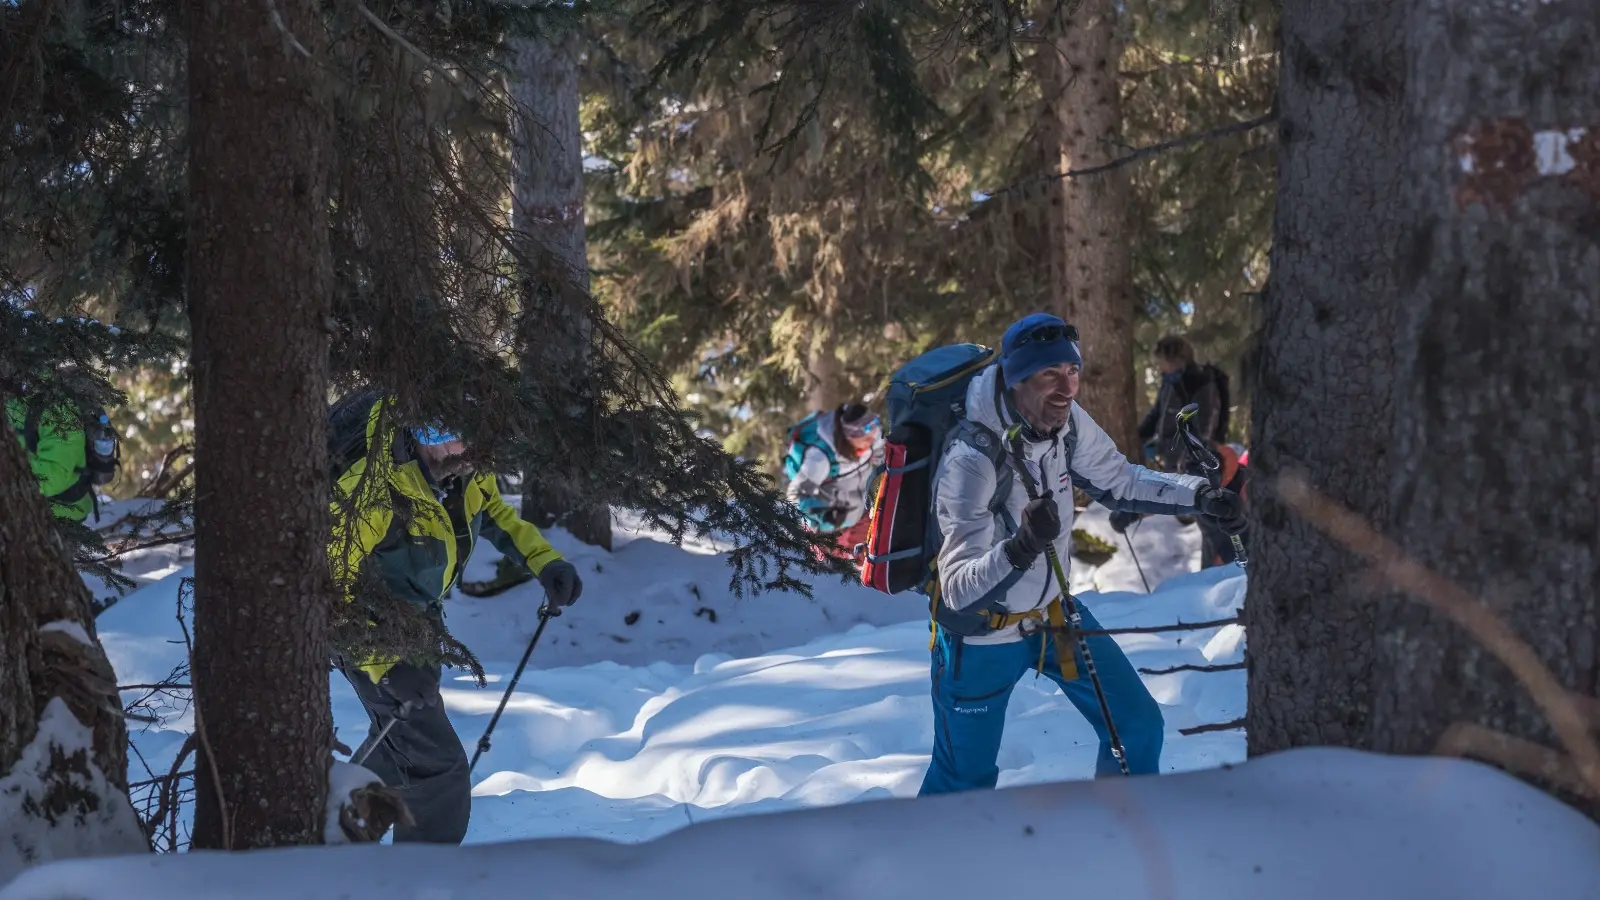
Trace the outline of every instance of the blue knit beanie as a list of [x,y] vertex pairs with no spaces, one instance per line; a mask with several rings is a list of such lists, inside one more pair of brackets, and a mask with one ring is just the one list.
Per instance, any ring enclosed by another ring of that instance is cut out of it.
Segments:
[[[1012,388],[1040,370],[1065,363],[1083,364],[1077,342],[1067,339],[1066,332],[1070,327],[1061,318],[1045,313],[1035,313],[1022,318],[1008,328],[1002,340],[1001,366],[1007,389]],[[1051,340],[1042,340],[1035,336],[1036,330],[1052,326],[1062,331]]]

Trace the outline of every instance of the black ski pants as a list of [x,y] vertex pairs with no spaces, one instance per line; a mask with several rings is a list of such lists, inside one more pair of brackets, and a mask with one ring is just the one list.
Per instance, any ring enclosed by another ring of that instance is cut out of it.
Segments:
[[447,716],[440,692],[440,666],[421,667],[399,662],[375,685],[366,672],[350,665],[339,666],[367,710],[370,721],[369,734],[354,756],[359,759],[393,717],[402,700],[422,697],[426,706],[412,710],[392,727],[362,764],[400,793],[417,824],[409,826],[396,825],[393,841],[460,844],[467,832],[471,809],[471,784],[466,753]]

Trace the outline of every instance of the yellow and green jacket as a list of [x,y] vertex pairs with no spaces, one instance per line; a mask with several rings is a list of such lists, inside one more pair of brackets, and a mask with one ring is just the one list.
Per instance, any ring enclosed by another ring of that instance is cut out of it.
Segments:
[[[67,412],[51,412],[42,416],[38,426],[38,446],[28,454],[31,470],[40,483],[42,493],[51,500],[54,514],[58,517],[80,522],[86,519],[93,508],[94,499],[92,490],[85,490],[84,473],[87,465],[83,427],[77,416]],[[25,430],[27,422],[26,404],[18,397],[6,401],[7,417],[26,450]]]
[[[332,505],[333,526],[329,554],[335,580],[349,602],[362,565],[370,557],[393,594],[430,612],[440,610],[447,590],[458,579],[480,535],[488,538],[505,556],[522,559],[536,576],[551,562],[562,558],[535,526],[523,520],[500,495],[493,473],[474,473],[446,491],[431,483],[420,461],[411,454],[409,441],[396,440],[396,428],[389,428],[379,437],[382,402],[374,405],[367,424],[368,447],[381,440],[382,448],[357,462],[337,480]],[[370,658],[361,666],[376,683],[399,660],[392,658]],[[369,460],[376,467],[369,475]]]

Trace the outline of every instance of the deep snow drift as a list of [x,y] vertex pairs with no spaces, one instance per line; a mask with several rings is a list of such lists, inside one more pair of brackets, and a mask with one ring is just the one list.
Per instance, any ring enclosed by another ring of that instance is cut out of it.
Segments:
[[708,900],[788,900],[803,897],[870,900],[942,897],[1115,897],[1130,900],[1523,900],[1592,900],[1600,883],[1600,829],[1573,810],[1488,767],[1459,760],[1387,757],[1344,750],[1313,749],[1268,756],[1237,767],[1173,776],[1076,782],[913,800],[895,800],[704,824],[640,845],[569,839],[495,844],[461,848],[369,846],[133,857],[57,864],[29,871],[0,894],[0,900],[170,900],[182,898],[341,900],[514,900],[534,896],[605,900],[643,896]]

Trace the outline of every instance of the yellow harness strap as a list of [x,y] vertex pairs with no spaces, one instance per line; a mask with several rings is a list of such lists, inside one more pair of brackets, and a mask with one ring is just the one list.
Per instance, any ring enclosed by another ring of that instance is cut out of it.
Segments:
[[[1026,621],[1035,620],[1047,621],[1050,627],[1050,637],[1055,643],[1058,667],[1063,679],[1069,681],[1076,680],[1079,676],[1071,643],[1068,639],[1067,626],[1060,596],[1041,608],[1018,613],[987,613],[989,628],[996,631],[1018,625]],[[931,592],[930,613],[930,637],[929,648],[930,652],[937,646],[938,628],[935,611],[941,601],[938,582],[934,581]],[[1035,669],[1041,674],[1044,666],[1046,643],[1041,639],[1039,659]]]
[[[1068,638],[1061,597],[1057,597],[1047,605],[1048,621],[1051,627],[1051,636],[1054,641],[1059,669],[1064,680],[1071,681],[1079,678],[1072,645]],[[1042,670],[1045,643],[1041,640],[1041,656],[1039,668]]]

